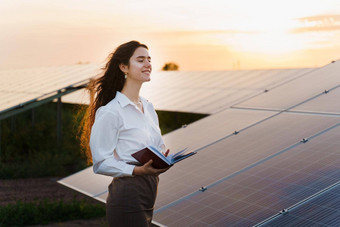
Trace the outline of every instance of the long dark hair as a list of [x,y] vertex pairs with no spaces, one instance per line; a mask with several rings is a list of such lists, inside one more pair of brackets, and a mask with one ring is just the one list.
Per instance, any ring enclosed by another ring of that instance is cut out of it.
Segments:
[[122,90],[125,82],[125,77],[124,73],[123,73],[118,65],[123,64],[129,66],[129,60],[139,46],[148,49],[147,45],[142,44],[137,41],[131,41],[121,45],[112,53],[108,56],[106,66],[102,68],[103,72],[102,76],[90,82],[87,88],[90,94],[90,104],[81,122],[80,129],[80,133],[81,147],[85,154],[87,158],[88,164],[92,163],[92,158],[89,143],[90,139],[91,129],[94,123],[95,118],[95,114],[98,108],[105,105],[113,99],[115,98],[116,92]]

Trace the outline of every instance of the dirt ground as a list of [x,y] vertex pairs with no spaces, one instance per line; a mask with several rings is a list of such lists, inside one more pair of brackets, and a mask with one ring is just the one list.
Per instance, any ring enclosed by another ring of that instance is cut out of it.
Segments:
[[[5,205],[10,203],[14,203],[19,200],[24,202],[28,202],[36,200],[40,200],[45,198],[58,200],[61,199],[64,201],[69,201],[74,199],[85,200],[91,203],[98,204],[102,204],[102,203],[87,196],[77,192],[67,187],[57,183],[58,178],[36,178],[32,179],[28,179],[0,180],[0,206]],[[62,226],[78,227],[83,226],[106,226],[105,217],[100,218],[89,220],[76,220],[67,222],[50,224],[45,226],[53,227]]]

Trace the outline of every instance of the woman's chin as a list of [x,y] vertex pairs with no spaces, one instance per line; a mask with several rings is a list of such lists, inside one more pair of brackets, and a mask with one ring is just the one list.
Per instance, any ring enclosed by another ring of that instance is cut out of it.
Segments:
[[152,80],[151,79],[149,75],[148,77],[146,77],[144,78],[144,82],[148,82]]

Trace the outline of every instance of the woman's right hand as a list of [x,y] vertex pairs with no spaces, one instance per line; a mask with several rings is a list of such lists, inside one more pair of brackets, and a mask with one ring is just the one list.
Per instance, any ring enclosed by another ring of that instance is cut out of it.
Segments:
[[133,171],[133,175],[158,175],[167,171],[170,167],[162,169],[156,169],[152,167],[152,160],[150,160],[142,166],[136,166]]

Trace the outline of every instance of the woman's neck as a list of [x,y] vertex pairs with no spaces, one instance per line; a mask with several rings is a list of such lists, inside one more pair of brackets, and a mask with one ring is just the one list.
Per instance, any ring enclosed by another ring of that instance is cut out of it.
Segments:
[[126,80],[122,90],[121,93],[122,93],[128,97],[132,102],[137,103],[139,102],[139,94],[141,86],[141,84],[133,83],[131,82],[133,81]]

